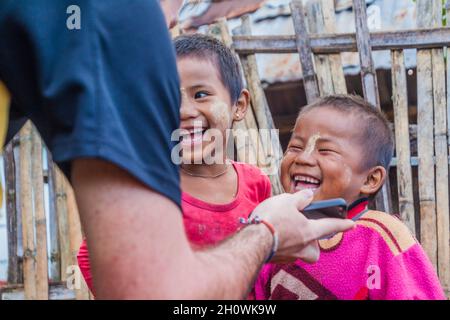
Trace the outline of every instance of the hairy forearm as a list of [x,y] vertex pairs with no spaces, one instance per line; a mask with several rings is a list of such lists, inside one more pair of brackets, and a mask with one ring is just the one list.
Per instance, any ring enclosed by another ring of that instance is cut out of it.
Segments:
[[236,235],[226,240],[216,247],[201,251],[195,252],[194,256],[196,260],[194,264],[199,266],[193,270],[193,281],[197,287],[197,292],[193,298],[204,299],[241,299],[246,298],[263,263],[271,249],[272,243],[272,236],[268,229],[262,225],[253,225],[243,229]]

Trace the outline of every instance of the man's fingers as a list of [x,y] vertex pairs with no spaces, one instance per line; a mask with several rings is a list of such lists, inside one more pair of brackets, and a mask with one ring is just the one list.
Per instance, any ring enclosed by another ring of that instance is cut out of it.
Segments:
[[300,259],[308,263],[314,263],[318,261],[320,256],[320,249],[317,241],[312,241],[312,242],[302,249],[300,255]]
[[326,219],[310,220],[311,235],[316,239],[319,239],[332,234],[346,231],[352,229],[355,225],[354,221],[348,219],[344,219],[324,218]]
[[306,190],[303,190],[293,194],[292,196],[294,197],[295,204],[297,209],[301,211],[302,210],[307,206],[310,204],[313,199],[313,195],[314,195],[312,191],[308,189],[304,189]]

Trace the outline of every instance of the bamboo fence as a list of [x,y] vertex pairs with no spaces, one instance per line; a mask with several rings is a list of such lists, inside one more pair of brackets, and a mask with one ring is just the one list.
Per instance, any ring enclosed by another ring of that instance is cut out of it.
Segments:
[[[380,100],[372,51],[387,50],[391,51],[392,97],[394,112],[393,126],[395,137],[396,153],[391,165],[395,168],[397,181],[395,185],[386,184],[375,203],[377,209],[394,213],[392,195],[397,196],[400,216],[420,241],[437,271],[444,289],[450,294],[449,196],[450,110],[450,64],[446,58],[447,49],[450,45],[450,28],[441,26],[442,0],[417,0],[419,29],[370,33],[367,26],[365,0],[353,0],[356,32],[349,34],[334,34],[334,0],[309,1],[305,7],[301,1],[293,0],[291,5],[295,34],[288,36],[252,36],[249,17],[242,18],[242,25],[231,36],[224,18],[210,28],[210,32],[219,37],[239,56],[245,80],[252,97],[251,107],[244,120],[234,125],[238,132],[251,132],[246,140],[236,139],[237,160],[255,163],[264,170],[277,172],[282,152],[279,139],[261,137],[257,129],[276,129],[257,71],[256,54],[273,53],[298,53],[308,103],[326,94],[347,92],[341,57],[342,52],[358,52],[360,58],[361,76],[364,98],[380,109]],[[73,193],[67,181],[48,155],[46,162],[42,163],[43,145],[34,127],[29,122],[6,147],[4,154],[6,183],[5,187],[8,230],[8,284],[0,289],[0,299],[91,299],[83,279],[78,289],[69,289],[67,283],[73,277],[67,271],[76,265],[76,253],[81,242],[81,228]],[[405,49],[417,49],[417,90],[418,108],[417,125],[409,123],[406,73],[403,53]],[[278,175],[270,175],[274,195],[283,192]],[[418,144],[418,156],[411,155],[410,140],[411,134],[417,135]],[[45,215],[44,184],[49,188],[49,212]],[[417,195],[415,191],[414,171],[418,174]],[[450,5],[446,7],[450,22]]]
[[[347,92],[340,54],[344,52],[358,52],[360,60],[361,82],[365,99],[373,104],[376,108],[380,108],[380,100],[372,52],[376,50],[387,50],[391,52],[392,98],[394,113],[393,126],[395,138],[396,152],[391,164],[396,174],[397,182],[392,188],[388,180],[375,202],[375,207],[379,210],[393,213],[397,210],[403,220],[420,241],[437,272],[446,293],[450,296],[449,168],[450,158],[450,64],[446,58],[450,44],[450,28],[442,26],[442,0],[417,0],[418,29],[397,31],[369,32],[367,24],[366,4],[364,0],[353,0],[356,32],[349,34],[334,34],[335,13],[333,0],[310,0],[305,6],[301,0],[293,0],[290,5],[295,34],[286,36],[251,36],[249,26],[248,17],[244,17],[241,27],[233,31],[234,35],[230,35],[225,19],[218,22],[219,36],[240,58],[248,88],[253,92],[262,92],[258,74],[255,54],[274,54],[297,53],[302,67],[302,77],[308,103],[323,95]],[[417,49],[417,90],[418,108],[417,125],[409,123],[407,85],[404,57],[404,49]],[[252,109],[243,126],[248,129],[274,127],[272,117],[258,117],[254,120],[256,114],[267,114],[268,107],[265,99],[255,99],[252,94]],[[418,156],[411,155],[410,140],[411,133],[418,139]],[[418,198],[414,194],[414,170],[418,171]],[[450,22],[450,0],[445,8]],[[398,208],[393,207],[393,194],[398,200]],[[275,187],[274,194],[283,190]],[[254,62],[249,65],[249,58]]]

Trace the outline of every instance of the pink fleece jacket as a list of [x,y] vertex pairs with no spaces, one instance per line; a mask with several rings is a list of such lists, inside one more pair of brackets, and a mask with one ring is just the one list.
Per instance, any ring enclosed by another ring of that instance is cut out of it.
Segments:
[[406,226],[396,218],[383,212],[367,211],[367,202],[362,202],[350,214],[356,217],[357,227],[350,231],[338,234],[329,239],[319,241],[321,249],[321,255],[319,261],[313,264],[308,264],[302,261],[284,265],[267,264],[263,268],[256,282],[253,293],[255,299],[288,299],[292,300],[301,299],[342,299],[349,300],[369,299],[400,300],[415,299],[446,299],[433,266],[420,245],[411,234]]

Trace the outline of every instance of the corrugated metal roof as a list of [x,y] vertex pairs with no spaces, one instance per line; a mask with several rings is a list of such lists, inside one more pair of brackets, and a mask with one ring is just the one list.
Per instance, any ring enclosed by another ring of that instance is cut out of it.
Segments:
[[[366,0],[369,30],[374,31],[412,29],[416,28],[416,6],[413,0]],[[289,7],[290,0],[268,0],[263,3],[260,9],[250,14],[253,35],[294,35],[294,30]],[[302,75],[298,54],[258,54],[257,59],[259,71],[262,81],[269,83],[291,81],[301,79]],[[335,0],[336,14],[336,33],[350,33],[355,31],[354,17],[351,0]],[[341,53],[344,70],[345,74],[355,74],[359,72],[359,58],[357,53]],[[386,51],[374,51],[373,55],[376,69],[390,69],[390,53]],[[407,68],[415,67],[416,63],[415,50],[405,50],[405,63]],[[240,25],[240,19],[235,18],[228,20],[230,31]],[[314,0],[303,0],[305,5]],[[241,1],[230,0],[229,3],[236,3]]]

